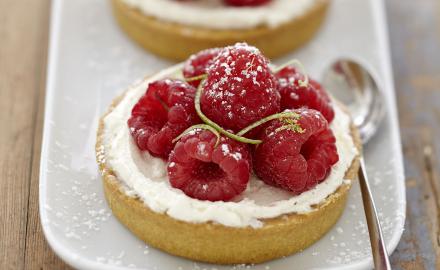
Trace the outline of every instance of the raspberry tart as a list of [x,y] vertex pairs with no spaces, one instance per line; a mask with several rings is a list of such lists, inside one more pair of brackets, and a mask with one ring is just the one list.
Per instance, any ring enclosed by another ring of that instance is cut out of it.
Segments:
[[330,0],[111,0],[115,17],[122,29],[134,40],[146,49],[160,56],[175,60],[184,60],[192,54],[204,49],[215,47],[221,47],[238,42],[245,41],[260,48],[268,58],[277,57],[287,53],[301,46],[311,39],[324,21]]
[[303,250],[321,238],[337,221],[344,209],[348,193],[359,166],[358,156],[361,150],[359,135],[344,107],[327,93],[319,83],[307,77],[301,65],[271,66],[266,58],[254,47],[239,43],[233,46],[201,52],[189,58],[186,62],[162,71],[127,90],[121,97],[116,98],[107,113],[101,118],[97,135],[96,152],[98,164],[103,177],[105,196],[115,216],[132,232],[147,243],[171,254],[195,260],[221,264],[258,263],[285,256]]

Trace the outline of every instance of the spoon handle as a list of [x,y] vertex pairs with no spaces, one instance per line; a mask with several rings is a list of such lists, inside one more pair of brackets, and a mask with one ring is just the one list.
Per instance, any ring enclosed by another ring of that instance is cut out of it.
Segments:
[[359,176],[361,191],[365,213],[368,227],[373,257],[375,268],[377,270],[391,270],[391,266],[389,260],[388,254],[384,242],[384,240],[379,220],[377,215],[377,211],[373,199],[366,172],[366,168],[365,163],[362,156],[360,159],[360,165]]

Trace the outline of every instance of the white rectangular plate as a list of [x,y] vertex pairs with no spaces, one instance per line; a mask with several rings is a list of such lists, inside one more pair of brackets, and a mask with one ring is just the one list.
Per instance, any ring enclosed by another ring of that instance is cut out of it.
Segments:
[[[352,189],[346,210],[336,226],[321,240],[301,253],[282,259],[254,266],[220,266],[198,263],[172,256],[145,245],[120,224],[112,215],[105,201],[94,155],[95,136],[98,120],[113,98],[136,80],[172,64],[150,55],[128,40],[115,23],[112,17],[109,1],[97,0],[57,0],[53,3],[46,108],[40,178],[40,211],[44,232],[51,246],[59,256],[71,265],[80,269],[158,269],[162,270],[193,269],[293,269],[351,269],[367,269],[372,267],[368,235],[358,183]],[[332,0],[328,18],[324,26],[316,38],[302,50],[276,62],[280,63],[292,57],[299,58],[314,77],[319,78],[324,68],[335,59],[343,56],[356,58],[370,68],[383,88],[387,107],[387,116],[375,138],[367,145],[365,152],[368,169],[389,252],[395,249],[403,230],[405,215],[405,191],[400,141],[388,45],[384,7],[381,0]]]

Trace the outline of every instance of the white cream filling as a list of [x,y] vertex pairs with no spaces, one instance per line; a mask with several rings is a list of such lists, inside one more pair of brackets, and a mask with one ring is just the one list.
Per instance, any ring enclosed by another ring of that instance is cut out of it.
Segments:
[[317,2],[322,0],[273,0],[269,3],[265,5],[254,7],[233,7],[224,5],[221,0],[200,0],[188,1],[166,0],[123,0],[123,2],[132,7],[138,9],[146,15],[152,16],[162,20],[181,24],[206,28],[219,29],[245,29],[254,28],[262,25],[270,27],[276,27],[293,19],[304,14]]
[[142,153],[138,150],[131,137],[127,123],[132,107],[144,93],[149,82],[163,78],[178,77],[182,65],[177,65],[161,72],[129,90],[117,106],[104,118],[103,149],[108,166],[112,168],[118,179],[123,182],[127,195],[139,197],[150,209],[159,213],[165,213],[174,218],[182,221],[198,223],[210,221],[233,227],[243,227],[247,226],[258,227],[263,225],[263,219],[278,217],[284,214],[295,213],[305,213],[313,211],[313,206],[318,204],[339,188],[344,182],[344,176],[358,152],[350,135],[350,117],[335,105],[335,117],[331,125],[336,138],[339,160],[333,167],[327,179],[312,189],[299,195],[295,196],[284,190],[266,185],[256,177],[252,176],[247,189],[232,202],[219,202],[202,201],[188,197],[180,190],[171,187],[167,177],[166,164],[163,160],[151,156],[148,152]]

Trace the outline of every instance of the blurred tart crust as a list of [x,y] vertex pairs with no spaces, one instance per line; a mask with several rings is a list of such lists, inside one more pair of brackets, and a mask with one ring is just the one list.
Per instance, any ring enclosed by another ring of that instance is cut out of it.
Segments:
[[215,47],[222,47],[234,44],[237,42],[246,42],[260,49],[268,58],[276,58],[300,47],[312,38],[318,30],[325,18],[330,0],[317,1],[315,5],[301,16],[296,17],[289,21],[276,27],[272,27],[263,26],[247,29],[212,29],[185,25],[166,21],[150,16],[143,14],[141,11],[126,4],[121,0],[111,0],[113,11],[117,21],[123,30],[134,40],[144,48],[159,56],[174,60],[184,60],[193,54],[204,49]]
[[[305,249],[317,241],[329,231],[337,221],[343,212],[346,204],[348,193],[359,169],[359,155],[355,157],[345,174],[345,179],[351,180],[344,183],[332,194],[307,214],[287,214],[274,218],[262,220],[264,224],[261,228],[243,227],[230,227],[211,222],[199,223],[193,223],[177,220],[164,213],[158,213],[153,211],[138,198],[127,196],[124,191],[122,180],[118,179],[110,166],[105,163],[105,155],[102,151],[103,146],[104,117],[122,100],[123,96],[115,99],[107,112],[100,120],[97,133],[96,156],[102,178],[106,199],[114,215],[135,235],[150,245],[164,251],[174,255],[194,260],[219,264],[243,264],[260,263],[270,260],[290,255]],[[357,129],[351,124],[351,135],[360,154],[361,150],[361,140]],[[344,109],[343,105],[337,104]]]

